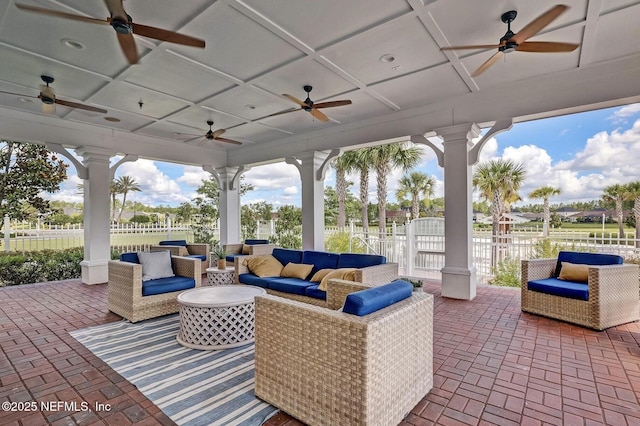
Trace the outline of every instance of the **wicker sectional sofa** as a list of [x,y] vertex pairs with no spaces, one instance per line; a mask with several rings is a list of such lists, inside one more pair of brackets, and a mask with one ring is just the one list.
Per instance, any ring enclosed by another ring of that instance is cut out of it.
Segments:
[[384,256],[362,254],[344,253],[340,254],[317,251],[304,251],[279,248],[274,248],[271,254],[283,265],[290,263],[314,265],[311,271],[306,278],[284,278],[279,276],[259,277],[252,273],[247,266],[247,260],[256,256],[244,256],[235,260],[235,283],[260,286],[266,289],[268,294],[274,295],[319,306],[327,306],[328,293],[319,289],[319,283],[310,281],[314,274],[321,269],[357,268],[353,272],[353,281],[375,286],[389,283],[398,278],[398,263],[387,263]]

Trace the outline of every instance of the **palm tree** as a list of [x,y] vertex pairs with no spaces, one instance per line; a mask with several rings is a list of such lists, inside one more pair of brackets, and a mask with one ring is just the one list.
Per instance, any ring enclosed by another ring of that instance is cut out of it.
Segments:
[[356,168],[356,156],[355,151],[350,151],[344,153],[333,162],[333,166],[336,171],[336,190],[338,201],[338,212],[337,225],[340,230],[344,230],[346,223],[346,204],[347,188],[350,184],[346,178],[346,174],[352,171]]
[[396,168],[400,168],[405,171],[414,167],[418,164],[422,155],[422,149],[418,147],[408,145],[404,143],[393,143],[391,144],[381,145],[370,148],[371,152],[371,162],[376,171],[377,177],[377,190],[379,218],[379,228],[380,238],[383,239],[386,234],[386,214],[387,192],[387,183],[388,177],[391,171]]
[[627,191],[630,199],[634,200],[633,208],[635,227],[635,232],[636,248],[640,248],[640,181],[635,181],[627,184]]
[[536,199],[543,199],[543,237],[546,238],[549,236],[549,227],[550,217],[549,198],[552,196],[561,194],[561,189],[550,186],[543,186],[536,189],[529,193],[529,198]]
[[480,190],[481,194],[487,201],[492,200],[492,234],[497,236],[499,229],[499,222],[502,215],[506,209],[505,202],[515,196],[523,181],[526,173],[524,166],[520,163],[517,164],[510,160],[494,159],[479,164],[476,169],[473,176],[473,187]]
[[111,217],[111,222],[114,223],[115,221],[115,215],[117,198],[116,198],[119,193],[120,193],[120,189],[118,184],[117,181],[113,180],[110,183],[110,194],[112,202]]
[[368,220],[368,197],[369,177],[369,173],[371,166],[372,159],[371,156],[371,148],[363,148],[345,153],[344,155],[354,155],[353,159],[348,161],[353,161],[354,169],[359,171],[360,177],[360,197],[361,213],[363,232],[366,239],[368,236],[369,225]]
[[415,219],[419,217],[420,195],[422,194],[429,199],[434,193],[434,189],[436,182],[435,178],[424,173],[418,172],[412,172],[411,174],[403,176],[399,181],[400,188],[396,192],[397,199],[403,199],[410,194],[412,203],[411,206],[412,218]]
[[625,185],[619,184],[615,184],[604,188],[604,193],[602,197],[605,202],[611,203],[615,203],[615,208],[618,224],[619,231],[618,234],[618,238],[624,237],[624,227],[623,204],[629,198],[629,194]]
[[118,218],[118,222],[120,222],[126,202],[126,198],[129,192],[140,192],[141,190],[135,179],[129,176],[122,176],[117,179],[116,183],[119,193],[123,195],[122,205],[119,214]]

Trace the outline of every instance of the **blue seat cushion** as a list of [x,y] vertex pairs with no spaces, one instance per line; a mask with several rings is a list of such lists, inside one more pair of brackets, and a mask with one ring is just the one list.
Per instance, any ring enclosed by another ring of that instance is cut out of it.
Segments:
[[623,259],[621,256],[609,254],[590,253],[582,252],[560,251],[559,253],[555,271],[553,276],[558,277],[562,268],[561,262],[566,262],[576,264],[599,265],[608,265],[623,264]]
[[267,278],[268,284],[268,289],[292,294],[305,295],[306,290],[308,286],[315,285],[308,281],[296,278],[271,277]]
[[302,263],[302,257],[303,253],[301,250],[297,250],[278,248],[274,248],[272,254],[281,264],[285,266],[289,263]]
[[186,240],[165,240],[159,242],[159,245],[182,246],[187,246],[187,244]]
[[188,289],[195,288],[195,280],[192,278],[177,276],[172,277],[162,278],[142,282],[142,295],[147,296],[161,294]]
[[361,268],[378,265],[386,263],[386,256],[376,255],[359,254],[349,253],[341,253],[339,257],[337,268]]
[[326,300],[326,292],[318,289],[319,285],[310,285],[310,286],[306,288],[305,293],[306,296],[311,297],[318,299]]
[[529,281],[527,285],[529,290],[543,293],[557,296],[581,300],[588,301],[589,299],[589,295],[588,284],[571,282],[557,279],[557,277],[537,280]]
[[194,258],[198,259],[202,261],[206,261],[207,259],[206,255],[189,255],[184,257]]
[[134,263],[139,264],[140,263],[136,252],[128,252],[126,253],[121,253],[119,257],[119,260],[125,262]]
[[348,295],[343,308],[343,312],[359,316],[363,316],[387,307],[392,305],[411,296],[413,291],[413,284],[402,280],[398,280],[388,284],[355,292]]
[[309,264],[313,265],[312,271],[307,278],[311,278],[318,270],[323,269],[336,269],[338,266],[338,262],[340,255],[336,253],[323,252],[319,251],[304,251],[303,254],[301,263],[305,264]]
[[240,257],[245,255],[239,254],[230,254],[226,256],[226,259],[227,261],[232,263],[235,262],[235,257]]
[[244,242],[244,244],[249,245],[268,244],[269,244],[269,240],[267,239],[246,239]]
[[264,288],[267,288],[268,284],[267,279],[258,277],[256,275],[249,273],[239,274],[238,278],[239,282],[243,284],[252,285]]

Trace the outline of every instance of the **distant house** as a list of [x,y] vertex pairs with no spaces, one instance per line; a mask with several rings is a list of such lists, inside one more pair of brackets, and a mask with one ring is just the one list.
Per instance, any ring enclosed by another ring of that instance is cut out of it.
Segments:
[[575,217],[580,211],[572,207],[562,207],[555,210],[554,209],[554,213],[557,213],[563,220],[571,222],[575,222],[576,221],[576,217]]

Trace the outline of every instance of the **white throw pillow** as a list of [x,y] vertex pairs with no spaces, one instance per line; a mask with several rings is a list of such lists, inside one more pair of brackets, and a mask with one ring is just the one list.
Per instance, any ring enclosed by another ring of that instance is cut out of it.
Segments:
[[176,276],[173,272],[171,261],[171,253],[168,251],[144,252],[137,252],[139,262],[142,266],[142,281]]

